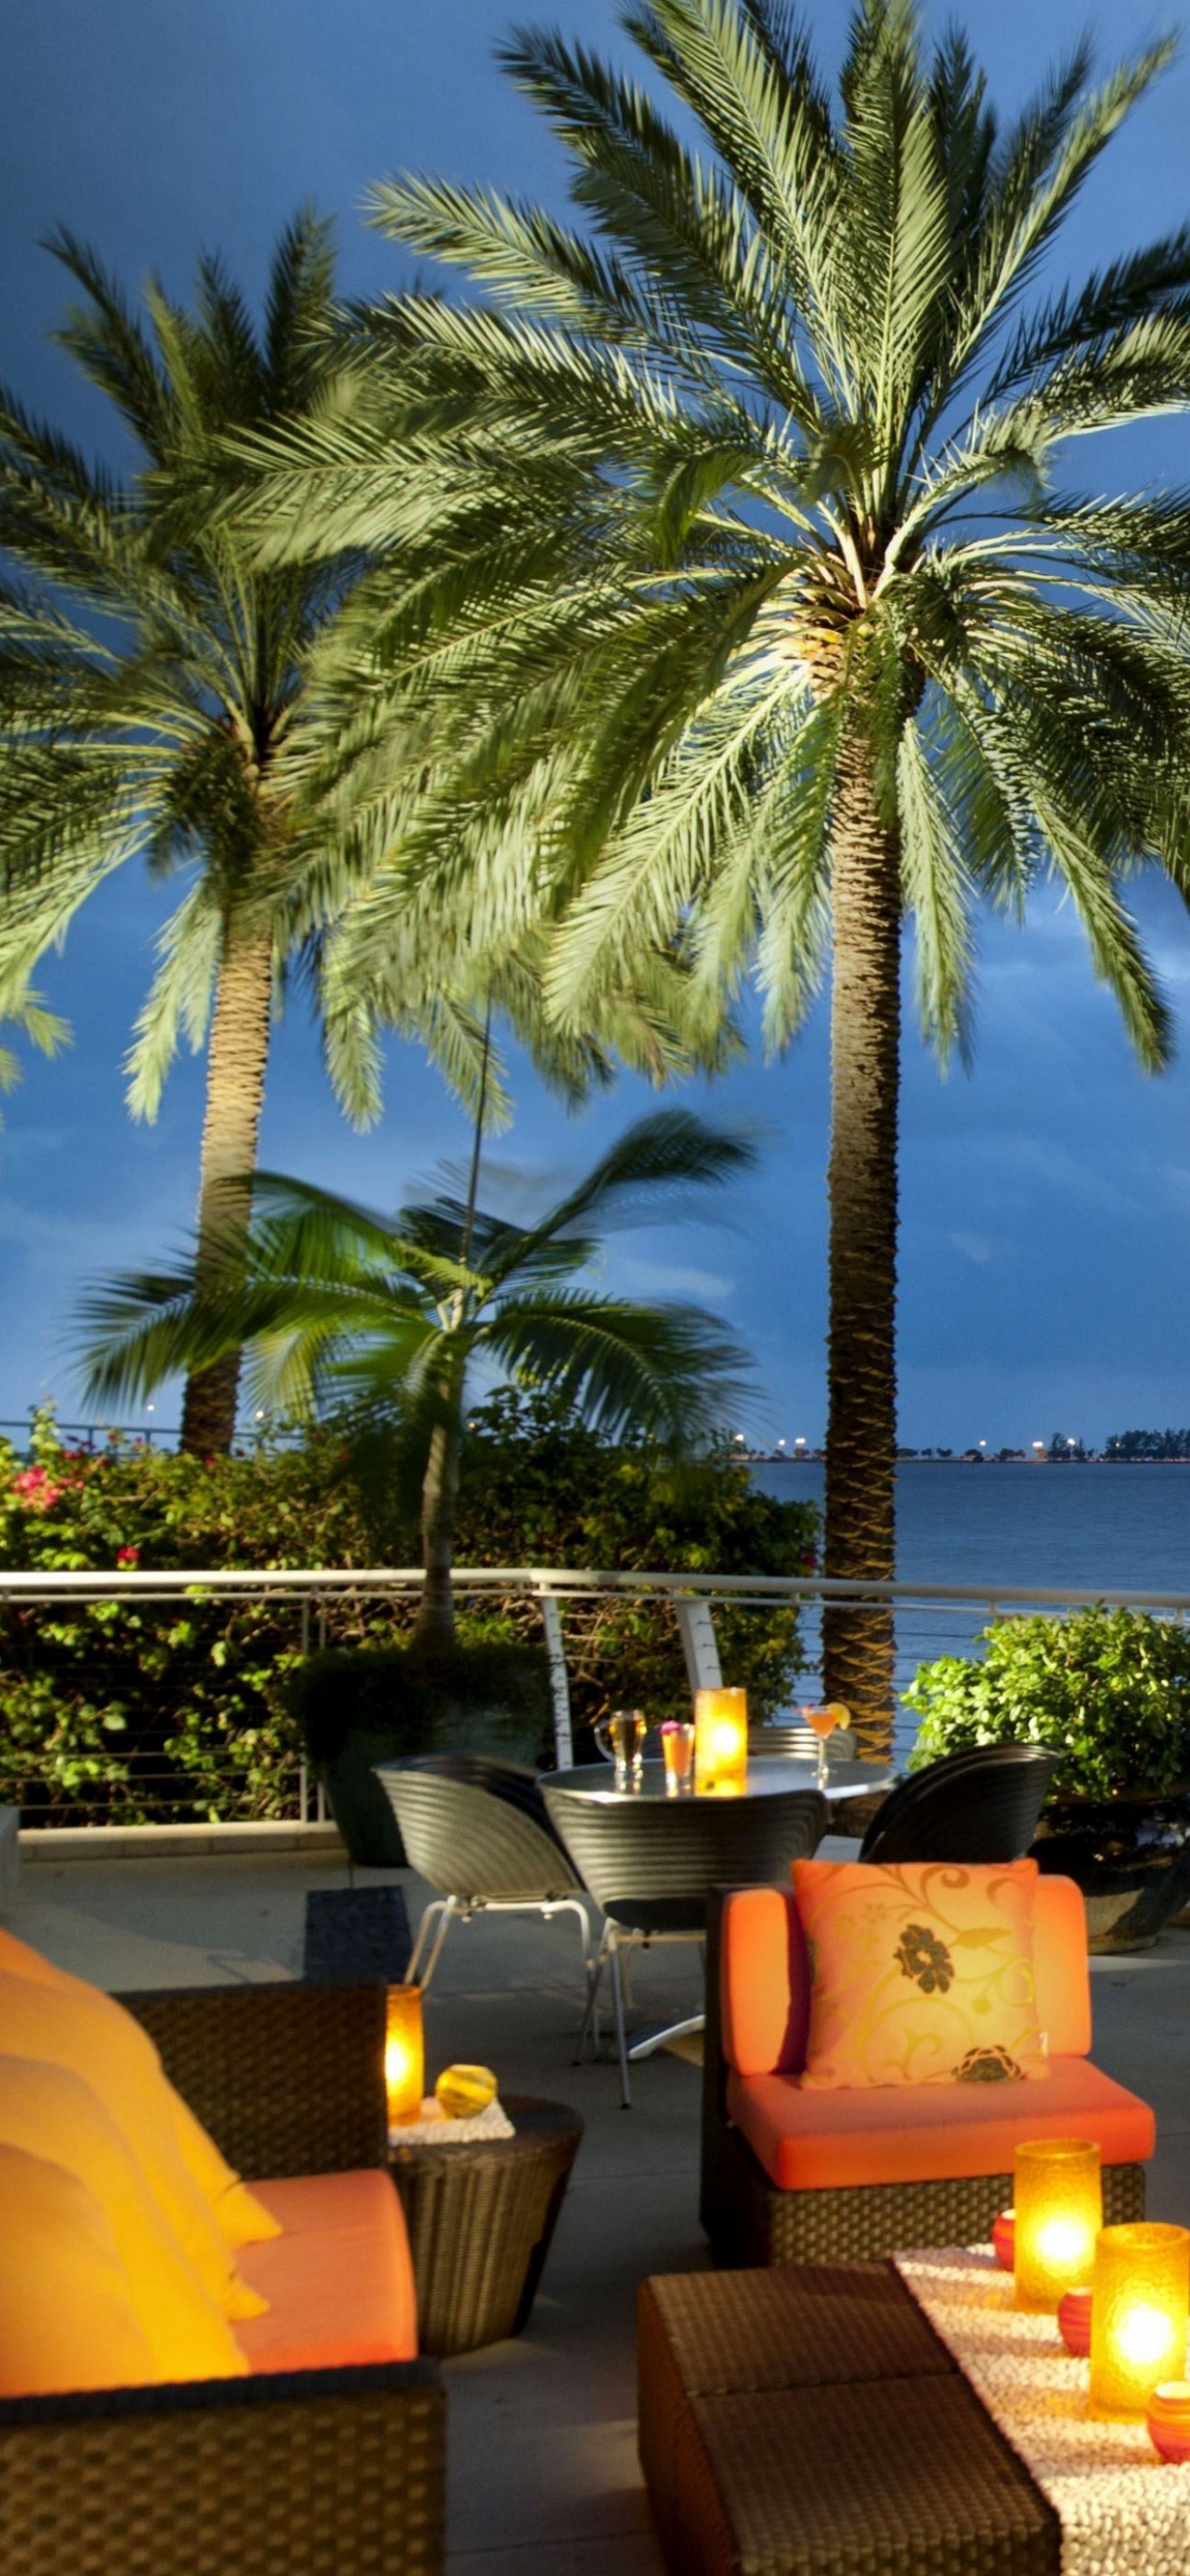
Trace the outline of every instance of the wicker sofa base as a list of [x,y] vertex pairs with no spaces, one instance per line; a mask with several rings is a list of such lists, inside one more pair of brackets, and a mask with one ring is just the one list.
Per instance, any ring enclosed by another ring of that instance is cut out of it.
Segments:
[[283,2576],[438,2576],[443,2563],[445,2394],[433,2363],[409,2363],[0,2403],[0,2567],[28,2576]]
[[1056,2514],[993,2423],[890,2266],[830,2266],[801,2271],[679,2276],[642,2283],[638,2306],[640,2458],[670,2576],[1059,2576],[1061,2537]]
[[[423,2360],[1,2401],[0,2406],[0,2570],[18,2576],[440,2576],[445,2550],[445,2390],[435,2362]],[[383,2068],[383,1987],[325,1988],[279,1983],[200,1990],[165,1989],[122,1998],[150,2032],[175,2083],[233,2164],[253,2179],[384,2165],[388,2138]]]
[[[701,2219],[719,2265],[731,2268],[873,2260],[914,2247],[987,2241],[996,2215],[1013,2200],[1013,2177],[1008,2173],[908,2183],[794,2191],[777,2189],[738,2130],[722,2121],[704,2141]],[[1109,2225],[1142,2218],[1145,2210],[1144,2167],[1134,2164],[1103,2168],[1104,2218]]]

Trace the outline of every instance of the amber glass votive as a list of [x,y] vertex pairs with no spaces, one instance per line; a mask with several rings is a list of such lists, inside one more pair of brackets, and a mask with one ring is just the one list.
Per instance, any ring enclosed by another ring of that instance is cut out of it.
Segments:
[[414,2122],[422,2117],[424,2082],[424,2053],[421,1987],[416,1985],[389,1986],[386,2003],[385,2078],[389,2129]]
[[1164,2459],[1178,2463],[1190,2461],[1190,2381],[1175,2380],[1158,2384],[1150,2396],[1146,2418],[1148,2432],[1154,2447]]
[[1099,2144],[1079,2139],[1047,2139],[1019,2144],[1015,2151],[1014,2230],[1015,2299],[1017,2308],[1037,2313],[1054,2312],[1067,2291],[1091,2282],[1097,2234],[1103,2225]]
[[697,1793],[740,1794],[747,1788],[747,1692],[740,1688],[698,1689],[695,1698],[695,1784]]
[[1179,2379],[1185,2370],[1188,2319],[1190,2315],[1190,2231],[1171,2225],[1141,2222],[1103,2228],[1098,2238],[1095,2257],[1091,2352],[1090,2413],[1103,2418],[1143,2418],[1156,2385]]

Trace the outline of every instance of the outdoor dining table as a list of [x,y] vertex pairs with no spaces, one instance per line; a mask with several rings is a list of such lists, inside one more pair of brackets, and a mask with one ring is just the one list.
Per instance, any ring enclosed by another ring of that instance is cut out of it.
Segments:
[[[605,1914],[604,1938],[593,1971],[580,2046],[596,2013],[599,1980],[605,1957],[610,1957],[625,2104],[628,2063],[704,2028],[701,2011],[626,2043],[617,1955],[617,1940],[697,1939],[707,1898],[715,1885],[771,1883],[786,1874],[791,1857],[812,1851],[823,1829],[817,1795],[823,1795],[832,1825],[846,1832],[847,1806],[887,1787],[892,1772],[850,1759],[828,1765],[826,1785],[820,1793],[816,1760],[750,1755],[743,1788],[678,1797],[667,1792],[664,1763],[645,1761],[638,1786],[617,1788],[613,1766],[606,1761],[547,1772],[538,1778],[551,1819],[581,1877]],[[773,1803],[785,1799],[786,1815]]]
[[[845,1811],[848,1800],[866,1799],[892,1785],[894,1773],[891,1765],[886,1768],[853,1759],[829,1763],[826,1781],[820,1785],[817,1762],[794,1756],[749,1756],[744,1789],[714,1795],[718,1806],[746,1804],[755,1798],[821,1788],[830,1806]],[[612,1762],[600,1762],[540,1773],[539,1786],[543,1789],[566,1789],[627,1805],[640,1800],[658,1800],[675,1807],[687,1802],[667,1796],[664,1762],[644,1761],[639,1787],[617,1790]],[[845,1815],[841,1812],[839,1830],[846,1831]]]

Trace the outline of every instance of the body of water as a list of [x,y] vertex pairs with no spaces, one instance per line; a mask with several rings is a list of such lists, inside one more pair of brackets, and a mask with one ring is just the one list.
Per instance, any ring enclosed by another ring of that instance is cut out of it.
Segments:
[[[901,1581],[924,1584],[1116,1589],[1190,1592],[1190,1467],[922,1464],[905,1464],[897,1475],[897,1574]],[[819,1462],[762,1468],[752,1471],[763,1490],[785,1499],[809,1499],[822,1507],[824,1470]]]
[[[1190,1594],[1190,1467],[905,1464],[897,1475],[897,1574],[905,1583],[1055,1591],[1093,1589]],[[979,1654],[977,1638],[986,1614],[959,1607],[898,1608],[896,1681],[903,1690],[920,1664],[945,1654]],[[758,1485],[779,1498],[823,1502],[824,1470],[819,1462],[753,1469]],[[812,1610],[803,1624],[806,1661],[794,1699],[818,1695],[819,1621]],[[897,1759],[905,1759],[917,1721],[902,1710],[894,1733]]]

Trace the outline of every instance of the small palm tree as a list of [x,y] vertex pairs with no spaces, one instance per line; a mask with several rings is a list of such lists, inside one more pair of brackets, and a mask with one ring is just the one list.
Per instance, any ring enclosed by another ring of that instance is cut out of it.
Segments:
[[292,1179],[256,1174],[251,1224],[214,1280],[195,1260],[174,1273],[116,1279],[93,1292],[84,1306],[88,1401],[105,1402],[143,1396],[179,1367],[210,1368],[228,1349],[245,1348],[254,1391],[268,1405],[309,1421],[348,1398],[366,1420],[379,1407],[397,1407],[403,1456],[418,1462],[425,1583],[416,1635],[432,1651],[454,1643],[451,1558],[469,1373],[476,1364],[526,1378],[564,1397],[590,1422],[612,1432],[652,1433],[680,1447],[712,1431],[736,1393],[741,1352],[714,1318],[690,1306],[632,1304],[581,1284],[596,1258],[600,1225],[675,1215],[674,1195],[693,1185],[722,1183],[755,1159],[751,1144],[673,1108],[638,1121],[537,1224],[525,1227],[477,1205],[480,1129],[465,1198],[446,1190],[389,1218]]
[[[518,900],[516,811],[549,821],[552,938],[545,976],[555,1017],[577,1028],[631,961],[674,939],[708,996],[755,976],[774,1047],[791,1037],[832,967],[827,1573],[860,1581],[894,1574],[895,1324],[901,940],[907,917],[916,929],[919,1015],[941,1054],[968,1046],[975,915],[984,900],[1017,912],[1039,877],[1064,886],[1145,1067],[1169,1061],[1171,1024],[1128,905],[1128,880],[1152,864],[1190,890],[1190,507],[1183,496],[1091,497],[1056,482],[1068,442],[1190,405],[1190,228],[1045,297],[1037,273],[1109,139],[1170,57],[1160,43],[1095,86],[1081,49],[1012,123],[1000,124],[961,33],[925,50],[914,0],[858,0],[836,107],[783,0],[631,0],[623,26],[706,149],[695,150],[644,88],[556,34],[517,34],[504,61],[565,146],[583,231],[490,192],[410,179],[375,192],[376,221],[410,248],[466,270],[483,303],[414,298],[377,319],[374,352],[336,418],[259,475],[255,505],[278,552],[301,553],[301,513],[336,541],[385,549],[415,533],[410,582],[394,581],[358,657],[358,681],[400,710],[446,695],[454,754],[400,863],[419,890],[432,875],[476,929]],[[894,1695],[891,1619],[826,1612],[825,1690],[850,1705],[867,1748],[886,1743]],[[489,805],[512,859],[493,866]]]

